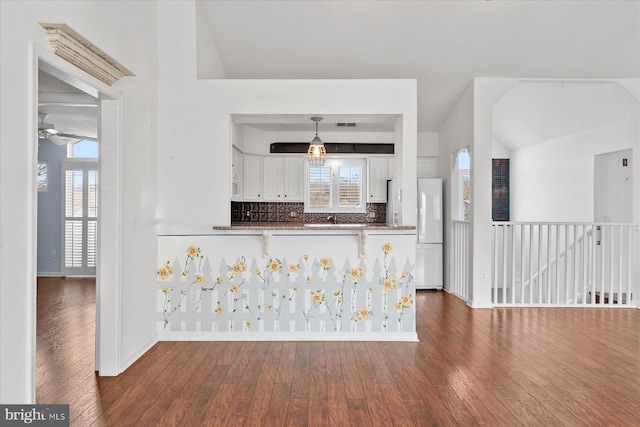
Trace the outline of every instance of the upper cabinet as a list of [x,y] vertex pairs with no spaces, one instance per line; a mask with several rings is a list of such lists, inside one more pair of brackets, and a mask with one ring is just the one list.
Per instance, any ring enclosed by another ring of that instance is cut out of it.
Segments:
[[264,158],[264,201],[291,202],[303,202],[303,159],[300,157],[272,157],[268,156]]
[[264,200],[263,187],[264,180],[263,173],[263,156],[245,154],[243,165],[244,169],[243,178],[243,199],[247,201],[260,201]]
[[385,203],[387,200],[387,187],[386,183],[388,178],[388,169],[389,157],[369,157],[367,163],[368,188],[367,186],[368,196],[367,201],[370,203]]
[[238,150],[234,147],[232,151],[232,191],[231,193],[232,201],[239,201],[243,200],[243,185],[244,175],[243,177],[244,165],[243,154]]

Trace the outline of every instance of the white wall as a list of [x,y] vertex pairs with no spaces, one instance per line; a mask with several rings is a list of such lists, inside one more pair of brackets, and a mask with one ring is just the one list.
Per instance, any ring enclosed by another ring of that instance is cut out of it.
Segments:
[[471,161],[471,207],[472,235],[470,245],[472,249],[472,306],[477,308],[491,307],[491,282],[492,260],[491,252],[492,212],[492,194],[491,190],[492,168],[492,143],[493,139],[492,122],[492,114],[493,104],[511,87],[516,83],[518,79],[496,78],[475,78],[474,83],[474,106],[473,110],[474,132],[473,143],[470,151]]
[[586,222],[594,222],[594,155],[632,148],[632,122],[629,120],[608,125],[538,144],[512,152],[510,170],[511,221]]
[[210,30],[209,24],[205,17],[205,14],[200,11],[201,5],[199,1],[196,5],[196,27],[197,35],[196,39],[197,47],[197,78],[227,78],[226,72],[223,64],[219,56],[218,50]]
[[417,137],[417,156],[422,157],[437,157],[439,152],[438,153],[439,146],[438,133],[432,132],[418,132]]
[[[0,6],[0,88],[1,96],[0,136],[0,220],[3,232],[3,244],[0,257],[0,403],[33,403],[35,399],[34,387],[35,305],[35,212],[36,208],[35,185],[36,144],[28,142],[37,123],[32,89],[37,81],[37,71],[30,42],[49,50],[45,32],[37,22],[66,23],[136,73],[136,77],[128,77],[113,85],[124,93],[124,126],[122,133],[124,148],[122,169],[126,194],[120,204],[126,224],[123,228],[122,269],[122,332],[119,357],[123,360],[129,359],[155,338],[153,316],[155,305],[154,297],[156,242],[153,218],[156,194],[155,172],[156,82],[156,3],[147,1],[113,2],[33,1],[1,1]],[[132,231],[132,219],[136,218],[136,230]]]
[[[401,177],[404,194],[416,194],[416,80],[195,80],[195,49],[191,47],[195,38],[193,5],[187,2],[160,2],[158,15],[160,30],[160,95],[159,176],[158,224],[162,233],[209,232],[213,225],[226,225],[230,224],[231,159],[230,114],[237,114],[370,114],[402,114],[401,125],[404,131],[402,143],[396,145],[396,161],[403,164]],[[415,225],[415,197],[409,197],[404,200],[406,209],[401,217],[401,224]]]
[[452,273],[453,245],[452,233],[453,229],[452,211],[451,207],[452,199],[451,185],[452,155],[463,148],[469,146],[473,143],[473,81],[467,87],[456,104],[443,123],[438,133],[438,176],[443,179],[444,212],[444,289],[450,289]]

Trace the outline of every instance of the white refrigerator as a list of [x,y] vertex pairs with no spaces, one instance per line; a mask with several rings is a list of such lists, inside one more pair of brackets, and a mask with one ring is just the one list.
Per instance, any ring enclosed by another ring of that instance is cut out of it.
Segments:
[[417,239],[415,272],[414,276],[416,289],[442,289],[443,285],[443,213],[442,180],[438,178],[419,178],[417,184]]

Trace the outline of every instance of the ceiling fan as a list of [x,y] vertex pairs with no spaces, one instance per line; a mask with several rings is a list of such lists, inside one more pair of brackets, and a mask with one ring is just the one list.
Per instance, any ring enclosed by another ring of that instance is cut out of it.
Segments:
[[58,145],[65,145],[75,143],[84,140],[96,141],[97,139],[93,137],[86,136],[67,133],[62,132],[56,129],[55,125],[45,122],[49,114],[43,113],[38,113],[39,118],[38,127],[38,135],[39,139],[47,139]]

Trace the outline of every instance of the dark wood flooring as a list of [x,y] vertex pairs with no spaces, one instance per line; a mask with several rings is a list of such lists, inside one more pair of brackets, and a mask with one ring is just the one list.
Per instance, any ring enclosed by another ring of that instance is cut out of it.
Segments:
[[43,279],[38,279],[37,403],[70,403],[71,426],[107,425],[128,426],[376,426],[640,426],[640,309],[547,308],[471,310],[464,302],[444,292],[418,292],[417,301],[419,343],[367,342],[160,342],[119,377],[98,377],[94,371],[95,288],[93,279]]

